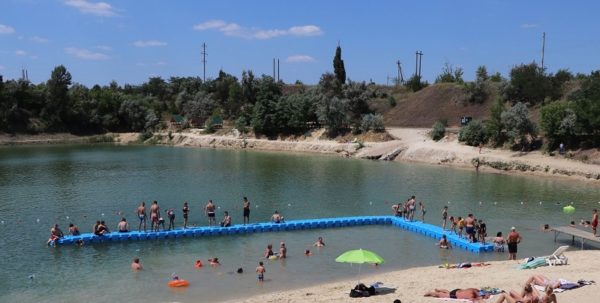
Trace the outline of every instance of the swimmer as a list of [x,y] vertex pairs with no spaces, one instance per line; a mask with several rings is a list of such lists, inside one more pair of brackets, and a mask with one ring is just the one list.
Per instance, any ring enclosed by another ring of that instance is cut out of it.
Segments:
[[274,223],[280,223],[284,222],[284,220],[283,216],[280,215],[277,210],[276,210],[273,215],[272,214],[271,221]]
[[118,230],[121,234],[122,233],[128,232],[129,226],[125,218],[122,218],[120,222],[118,224]]
[[135,271],[142,270],[142,266],[139,258],[134,258],[132,263],[131,265],[131,269]]
[[257,277],[259,282],[264,282],[264,275],[266,272],[266,270],[264,266],[262,261],[259,261],[259,265],[256,269],[256,271],[258,275]]
[[268,259],[269,258],[274,255],[274,253],[272,249],[272,244],[268,244],[267,248],[265,250],[264,257]]
[[194,266],[196,267],[194,268],[201,268],[203,265],[201,261],[202,260],[197,260]]
[[318,237],[318,239],[313,245],[313,246],[318,247],[324,247],[325,245],[325,244],[322,237]]
[[76,236],[80,235],[80,232],[77,226],[76,226],[72,223],[70,223],[69,226],[69,231],[71,235]]
[[219,263],[219,259],[217,257],[213,257],[213,258],[208,259],[209,264],[212,266],[217,266],[222,264]]
[[437,245],[438,245],[440,249],[449,249],[451,248],[451,244],[450,243],[447,239],[446,235],[442,235],[442,237],[440,241],[439,241]]
[[308,249],[307,248],[304,254],[306,256],[311,256],[312,254],[312,252]]
[[142,224],[144,228],[144,232],[146,232],[146,219],[145,202],[141,202],[141,203],[138,207],[136,212],[138,217],[140,221],[139,224],[138,231],[141,231]]
[[284,242],[281,242],[280,245],[279,253],[278,257],[281,259],[287,258],[286,257],[287,249]]

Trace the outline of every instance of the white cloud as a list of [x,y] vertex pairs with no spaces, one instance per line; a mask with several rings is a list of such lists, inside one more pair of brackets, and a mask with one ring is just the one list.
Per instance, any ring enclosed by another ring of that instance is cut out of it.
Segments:
[[49,40],[45,38],[37,36],[34,36],[29,39],[29,40],[36,43],[45,43],[49,42]]
[[64,49],[67,54],[74,56],[80,59],[89,60],[107,60],[111,58],[108,55],[101,53],[90,51],[91,50],[76,48],[70,47]]
[[15,32],[14,28],[3,24],[0,24],[0,34],[11,34]]
[[133,41],[133,45],[137,47],[151,47],[166,46],[167,44],[166,42],[155,40],[139,40],[134,42]]
[[521,24],[520,27],[524,29],[534,28],[538,27],[538,24],[530,23],[523,23],[525,24]]
[[112,51],[112,47],[111,47],[107,45],[97,45],[95,48],[106,51]]
[[287,56],[286,62],[296,63],[301,62],[305,63],[306,62],[314,62],[315,60],[316,59],[308,55],[293,55],[288,57]]
[[103,2],[93,2],[85,0],[64,0],[64,3],[69,6],[73,7],[77,9],[81,12],[85,14],[90,14],[103,17],[109,17],[117,15],[115,10],[110,4]]
[[254,39],[265,40],[283,36],[315,36],[322,35],[323,31],[318,26],[314,25],[294,26],[287,29],[262,29],[253,27],[249,28],[243,27],[235,23],[228,23],[222,20],[211,20],[194,25],[193,29],[197,31],[214,30],[218,30],[227,36],[238,37],[248,39]]
[[27,54],[27,52],[22,50],[17,50],[16,52],[15,50],[15,55],[20,56],[26,56]]

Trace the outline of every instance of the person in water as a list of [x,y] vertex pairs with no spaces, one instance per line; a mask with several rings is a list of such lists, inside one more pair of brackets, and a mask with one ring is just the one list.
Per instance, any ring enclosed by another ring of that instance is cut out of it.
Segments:
[[256,269],[258,281],[260,282],[264,282],[264,275],[266,272],[266,270],[264,266],[262,261],[259,261],[259,264]]
[[489,298],[489,294],[485,294],[482,296],[479,290],[475,288],[469,288],[465,289],[455,289],[451,291],[444,289],[437,289],[428,292],[423,296],[428,297],[442,298],[459,299],[463,299],[478,303],[485,303],[485,299]]
[[420,209],[422,222],[426,222],[425,221],[424,217],[425,219],[426,210],[423,202],[421,200],[419,203],[419,209]]
[[268,259],[269,258],[274,255],[273,249],[272,248],[272,244],[268,244],[267,248],[265,250],[264,257]]
[[506,241],[505,240],[503,236],[502,232],[498,232],[496,236],[493,241],[494,245],[495,251],[499,252],[503,252],[505,251],[504,246]]
[[70,223],[69,226],[69,233],[74,236],[77,236],[81,234],[77,226],[76,226],[72,223]]
[[249,223],[250,209],[250,202],[249,202],[247,197],[243,197],[243,224],[247,224]]
[[134,258],[132,263],[131,266],[132,270],[136,271],[141,270],[142,270],[142,266],[139,258]]
[[312,252],[308,249],[306,249],[304,255],[307,256],[311,256],[312,254]]
[[228,211],[224,211],[224,217],[220,224],[222,228],[223,227],[230,227],[232,222],[231,216],[229,215]]
[[182,211],[183,213],[184,224],[183,228],[186,229],[187,227],[188,222],[189,210],[188,202],[187,201],[185,202],[184,203]]
[[118,230],[120,233],[124,233],[129,231],[129,226],[125,218],[122,218],[120,222],[118,224]]
[[438,243],[439,248],[444,249],[449,249],[451,248],[451,244],[450,243],[447,239],[446,235],[442,235],[442,237]]
[[55,241],[63,237],[64,237],[64,235],[58,224],[54,224],[50,231],[50,236],[47,242],[48,245],[52,244]]
[[284,242],[281,242],[278,256],[281,259],[286,259],[287,249]]
[[272,214],[271,221],[274,223],[280,223],[284,222],[284,220],[283,216],[281,216],[277,210],[276,210],[273,215]]
[[96,230],[96,235],[102,236],[103,235],[110,233],[110,231],[107,227],[105,223],[106,222],[102,220],[98,226]]
[[208,200],[208,202],[204,208],[206,216],[208,217],[209,225],[210,226],[212,226],[214,223],[216,226],[215,211],[215,205],[214,205],[212,200]]
[[322,237],[318,237],[318,239],[313,245],[313,246],[318,247],[324,247],[325,245],[325,244]]
[[221,265],[218,258],[217,257],[213,257],[213,258],[208,259],[209,264],[212,266],[216,266]]
[[138,207],[136,212],[139,219],[139,224],[138,231],[142,231],[141,230],[143,224],[144,232],[146,232],[146,217],[145,202],[142,201],[140,205]]

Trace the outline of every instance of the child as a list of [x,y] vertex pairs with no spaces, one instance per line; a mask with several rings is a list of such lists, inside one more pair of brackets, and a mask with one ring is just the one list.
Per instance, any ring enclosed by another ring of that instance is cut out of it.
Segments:
[[264,266],[262,261],[259,261],[259,265],[256,269],[256,271],[258,274],[258,276],[257,277],[259,282],[264,282],[264,274],[266,271],[265,267]]
[[449,220],[451,223],[451,225],[450,230],[454,232],[455,234],[456,232],[456,222],[454,216],[450,216]]
[[165,221],[163,217],[161,215],[158,219],[158,223],[156,225],[156,230],[157,232],[160,231],[160,228],[159,228],[161,225],[164,232],[165,228]]
[[[168,230],[174,229],[175,227],[174,223],[175,217],[175,213],[173,209],[171,208],[166,211],[168,219],[169,219],[169,223]],[[164,228],[164,222],[163,224],[163,230]]]
[[458,233],[460,239],[462,236],[463,231],[464,227],[464,219],[461,218],[463,217],[458,217],[457,221]]

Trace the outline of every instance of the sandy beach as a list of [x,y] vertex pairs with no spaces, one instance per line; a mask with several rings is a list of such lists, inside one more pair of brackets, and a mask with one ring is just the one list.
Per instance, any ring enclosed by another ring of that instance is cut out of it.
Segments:
[[[348,296],[349,291],[357,282],[356,277],[350,277],[346,280],[316,286],[273,293],[269,293],[241,300],[233,300],[227,302],[246,302],[250,303],[259,302],[392,302],[398,298],[404,303],[451,302],[433,298],[423,297],[424,293],[435,288],[443,288],[451,290],[457,288],[470,288],[492,287],[506,290],[521,290],[527,278],[535,274],[541,274],[553,279],[563,278],[572,281],[583,279],[588,280],[600,281],[600,250],[580,251],[572,247],[565,254],[569,259],[568,265],[550,267],[546,266],[535,269],[525,270],[517,269],[518,261],[501,261],[491,262],[489,266],[464,269],[446,269],[433,266],[407,269],[368,276],[361,276],[361,282],[368,284],[376,281],[383,282],[383,286],[395,289],[395,291],[366,298],[352,298]],[[599,285],[590,285],[556,294],[559,302],[574,302],[587,303],[598,302],[598,295]],[[495,302],[496,297],[492,297],[486,302]]]

